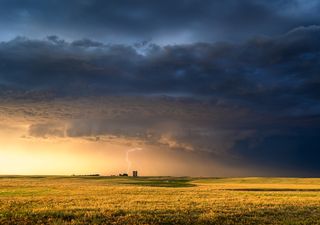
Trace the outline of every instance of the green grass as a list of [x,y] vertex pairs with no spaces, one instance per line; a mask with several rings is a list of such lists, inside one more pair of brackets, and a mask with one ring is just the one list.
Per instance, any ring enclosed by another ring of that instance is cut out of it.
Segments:
[[141,177],[137,178],[127,177],[82,177],[74,176],[70,177],[56,176],[1,176],[0,181],[0,224],[311,224],[320,224],[320,179],[284,178],[209,178]]

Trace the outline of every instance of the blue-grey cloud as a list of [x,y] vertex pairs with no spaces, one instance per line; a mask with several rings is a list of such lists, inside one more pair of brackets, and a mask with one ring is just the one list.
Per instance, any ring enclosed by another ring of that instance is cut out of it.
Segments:
[[39,96],[38,92],[43,92],[47,96],[74,96],[127,95],[167,95],[200,98],[208,98],[214,101],[229,101],[237,105],[247,105],[250,109],[270,112],[300,114],[318,114],[320,109],[317,103],[319,99],[319,72],[320,28],[316,26],[297,28],[283,35],[273,38],[257,38],[251,39],[241,44],[219,43],[201,43],[185,45],[170,45],[162,47],[150,43],[142,48],[128,45],[108,45],[87,39],[68,42],[51,35],[47,40],[35,40],[19,37],[8,42],[0,42],[0,84],[2,88],[1,95],[25,95],[29,98]]
[[35,37],[42,37],[53,33],[69,39],[84,38],[97,38],[101,41],[123,43],[140,41],[152,39],[158,43],[187,43],[198,41],[243,40],[254,35],[273,35],[280,34],[295,27],[319,24],[320,20],[319,11],[320,3],[316,0],[305,1],[301,0],[272,0],[268,1],[256,0],[227,0],[223,1],[215,0],[201,0],[154,1],[140,0],[136,1],[120,0],[72,0],[68,1],[54,0],[45,1],[33,0],[2,0],[0,4],[0,23],[2,28],[1,37],[7,38],[17,35],[23,35]]
[[[39,137],[57,136],[62,137],[95,137],[112,135],[141,139],[148,143],[178,149],[208,154],[226,163],[249,165],[258,168],[271,168],[277,171],[289,170],[288,175],[293,175],[299,172],[309,175],[319,175],[320,168],[315,159],[319,158],[320,96],[319,87],[320,81],[319,74],[320,26],[296,27],[281,35],[270,37],[255,37],[239,43],[224,42],[183,44],[162,46],[150,43],[145,43],[138,45],[123,45],[109,44],[89,39],[83,39],[68,41],[56,36],[50,36],[45,39],[31,39],[20,37],[0,44],[0,93],[2,113],[15,114],[31,120],[29,135]],[[18,111],[16,105],[21,105]]]

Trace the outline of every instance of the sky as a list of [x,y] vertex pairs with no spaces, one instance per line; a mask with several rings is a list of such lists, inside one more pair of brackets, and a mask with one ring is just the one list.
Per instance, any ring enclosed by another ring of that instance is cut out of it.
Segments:
[[69,0],[1,0],[0,8],[0,174],[99,174],[110,175],[138,170],[140,175],[205,176],[298,176],[311,177],[320,175],[320,36],[320,1],[314,0],[200,0],[153,1],[149,0]]

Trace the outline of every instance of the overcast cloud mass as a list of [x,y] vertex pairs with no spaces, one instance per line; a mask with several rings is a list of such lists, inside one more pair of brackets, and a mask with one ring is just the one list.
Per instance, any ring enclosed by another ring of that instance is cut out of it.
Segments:
[[320,80],[320,1],[285,0],[257,1],[250,0],[202,1],[187,0],[171,1],[128,1],[122,0],[106,1],[90,0],[72,1],[4,0],[0,4],[0,85],[0,116],[3,121],[11,119],[27,122],[29,126],[26,137],[42,138],[83,138],[103,142],[118,137],[137,140],[146,144],[172,150],[200,155],[213,161],[228,166],[253,169],[262,175],[316,176],[320,174]]

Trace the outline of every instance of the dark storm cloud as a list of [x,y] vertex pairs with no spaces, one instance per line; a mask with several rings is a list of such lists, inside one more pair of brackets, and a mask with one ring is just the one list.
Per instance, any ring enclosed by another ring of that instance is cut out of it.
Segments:
[[73,0],[67,1],[51,0],[47,1],[33,0],[3,0],[0,4],[0,18],[2,29],[2,37],[12,37],[12,35],[25,35],[35,37],[42,37],[54,33],[66,38],[97,38],[102,41],[122,43],[141,41],[151,39],[158,43],[179,43],[199,41],[238,40],[243,40],[253,35],[270,35],[279,34],[298,26],[305,26],[319,23],[320,17],[318,12],[320,7],[319,1],[313,0],[306,1],[302,0],[272,0],[268,1],[256,0],[245,0],[241,1],[233,0],[218,1],[206,0],[199,1],[193,0],[161,1],[154,1],[140,0],[136,1],[120,0],[105,1],[101,0]]
[[[272,37],[256,37],[237,44],[227,42],[186,44],[161,46],[149,43],[137,45],[123,45],[107,44],[88,39],[67,41],[57,36],[50,36],[46,39],[29,39],[20,37],[0,44],[0,94],[2,102],[0,109],[0,113],[15,114],[25,118],[32,118],[28,135],[38,137],[60,136],[71,137],[84,137],[115,136],[141,139],[148,143],[186,151],[207,152],[227,163],[250,165],[261,168],[287,169],[293,171],[291,175],[298,171],[305,171],[307,175],[318,175],[320,168],[315,159],[319,158],[320,96],[319,88],[320,84],[320,26],[296,27],[285,34]],[[5,106],[10,103],[16,107]]]
[[8,42],[0,42],[0,75],[1,95],[19,98],[24,96],[29,99],[45,97],[64,96],[78,97],[83,96],[124,95],[166,95],[205,98],[220,102],[231,102],[235,105],[245,105],[251,109],[270,113],[274,112],[294,115],[319,113],[319,74],[320,28],[315,26],[297,28],[281,36],[273,38],[255,38],[240,44],[218,43],[213,44],[203,43],[184,45],[174,45],[162,47],[152,44],[140,47],[125,45],[106,45],[102,43],[86,39],[67,42],[53,35],[44,40],[32,40],[20,37]]
[[267,130],[259,130],[255,135],[236,141],[232,151],[242,159],[250,159],[250,162],[255,165],[260,167],[279,168],[287,169],[291,170],[298,169],[307,171],[314,176],[319,176],[320,167],[317,160],[320,156],[320,144],[319,142],[320,134],[319,124],[320,126],[319,118],[314,119],[313,126],[307,127],[296,127],[290,130],[287,128],[281,127],[277,130],[271,132]]

